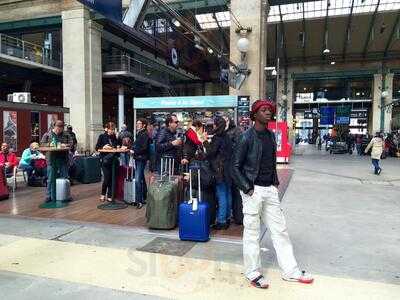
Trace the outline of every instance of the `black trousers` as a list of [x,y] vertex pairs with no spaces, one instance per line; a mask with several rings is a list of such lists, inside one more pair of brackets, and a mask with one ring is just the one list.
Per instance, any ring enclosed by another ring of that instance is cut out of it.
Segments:
[[107,165],[107,166],[102,165],[103,178],[102,189],[101,195],[106,195],[107,192],[107,197],[110,198],[112,197],[112,165],[110,166]]

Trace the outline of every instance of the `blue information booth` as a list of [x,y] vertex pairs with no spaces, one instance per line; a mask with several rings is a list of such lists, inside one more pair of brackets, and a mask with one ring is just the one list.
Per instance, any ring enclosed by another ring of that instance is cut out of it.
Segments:
[[238,96],[221,95],[223,96],[195,96],[173,97],[155,97],[135,98],[133,99],[134,113],[134,128],[136,132],[136,122],[138,115],[142,115],[146,111],[149,113],[155,113],[159,112],[174,113],[178,112],[183,113],[193,112],[194,113],[199,113],[207,111],[213,112],[220,111],[228,111],[233,114],[232,116],[236,123],[237,119]]

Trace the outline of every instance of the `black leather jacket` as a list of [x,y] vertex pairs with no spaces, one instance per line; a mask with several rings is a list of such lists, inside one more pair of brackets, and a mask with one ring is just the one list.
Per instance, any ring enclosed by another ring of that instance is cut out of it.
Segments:
[[[262,151],[262,143],[258,137],[256,130],[252,127],[242,134],[234,150],[232,161],[232,178],[237,187],[245,193],[247,193],[254,188],[254,182],[258,175],[261,163]],[[279,182],[276,169],[276,143],[274,143],[273,156],[274,175],[273,184],[274,186],[278,186]],[[269,132],[275,142],[275,137],[273,133],[270,130]]]
[[156,149],[158,156],[158,157],[169,156],[173,157],[178,160],[179,155],[179,151],[177,150],[181,147],[179,147],[172,145],[172,141],[176,140],[176,138],[175,133],[172,133],[168,128],[164,128],[159,132],[158,137],[156,143]]

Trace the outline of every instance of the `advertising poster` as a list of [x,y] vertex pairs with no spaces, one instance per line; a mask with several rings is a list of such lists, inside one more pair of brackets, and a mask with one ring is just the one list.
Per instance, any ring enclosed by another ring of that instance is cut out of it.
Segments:
[[52,124],[54,124],[58,119],[58,114],[48,114],[47,117],[48,130],[50,130],[52,126]]
[[12,151],[17,151],[17,112],[15,111],[3,111],[3,142],[7,143]]

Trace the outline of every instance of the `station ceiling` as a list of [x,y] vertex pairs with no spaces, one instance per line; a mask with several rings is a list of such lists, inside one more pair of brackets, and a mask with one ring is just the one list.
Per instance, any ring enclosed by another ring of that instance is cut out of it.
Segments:
[[[308,63],[323,63],[332,64],[337,62],[350,61],[382,60],[394,58],[400,58],[400,0],[324,0],[320,1],[302,0],[269,0],[270,8],[268,18],[268,59],[273,65],[277,55],[288,65]],[[234,16],[229,10],[229,0],[178,0],[165,1],[175,10],[184,15],[190,13],[197,24],[207,35],[211,39],[224,43],[226,47],[231,21],[236,23]],[[220,39],[221,33],[225,37],[225,41]],[[324,54],[325,49],[330,51]]]

